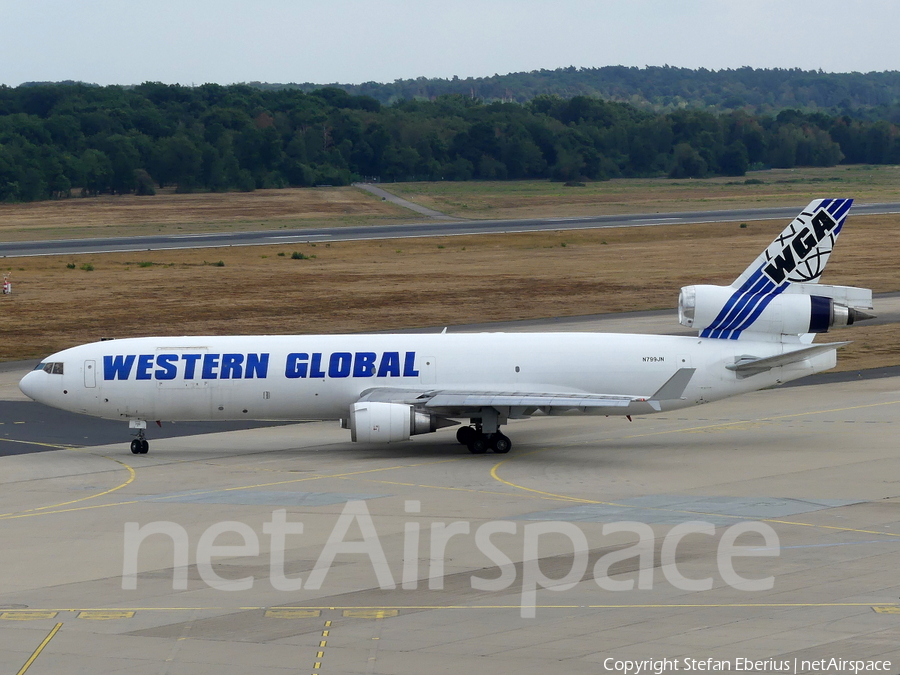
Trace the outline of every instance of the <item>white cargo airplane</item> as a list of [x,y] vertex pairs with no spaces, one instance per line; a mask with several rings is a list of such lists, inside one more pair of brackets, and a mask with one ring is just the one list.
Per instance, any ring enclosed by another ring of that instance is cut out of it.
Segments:
[[248,420],[339,420],[357,443],[391,443],[469,420],[456,434],[472,453],[508,453],[512,441],[499,430],[508,420],[543,414],[637,415],[679,409],[775,385],[835,367],[837,348],[848,343],[811,344],[814,334],[871,317],[872,295],[868,289],[817,284],[853,200],[814,200],[730,286],[697,285],[680,289],[678,321],[699,331],[699,337],[582,333],[380,334],[301,336],[152,337],[103,341],[66,349],[49,357],[21,380],[20,389],[33,400],[64,410],[128,422],[136,432],[130,448],[135,455],[148,452],[147,421]]

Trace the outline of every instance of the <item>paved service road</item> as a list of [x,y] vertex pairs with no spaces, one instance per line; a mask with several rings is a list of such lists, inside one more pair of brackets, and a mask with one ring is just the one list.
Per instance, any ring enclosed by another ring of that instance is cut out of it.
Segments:
[[365,183],[353,183],[354,187],[367,191],[387,201],[420,214],[432,218],[452,220],[462,220],[445,214],[409,201],[395,195],[373,184]]
[[[0,243],[0,257],[6,257],[198,248],[382,239],[585,229],[779,219],[790,221],[804,205],[797,206],[723,211],[702,211],[658,214],[627,214],[569,218],[503,220],[434,221],[410,224],[320,228],[242,232],[144,236]],[[852,215],[868,215],[900,213],[900,203],[858,204],[853,207]]]

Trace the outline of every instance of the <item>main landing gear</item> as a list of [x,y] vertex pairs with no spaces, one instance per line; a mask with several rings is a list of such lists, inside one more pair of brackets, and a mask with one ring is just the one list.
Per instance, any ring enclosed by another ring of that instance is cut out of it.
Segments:
[[510,439],[499,431],[488,434],[483,433],[482,428],[479,424],[474,427],[470,426],[463,426],[458,429],[456,436],[459,443],[467,446],[469,450],[472,454],[484,454],[489,449],[498,454],[506,454],[511,450],[512,444]]

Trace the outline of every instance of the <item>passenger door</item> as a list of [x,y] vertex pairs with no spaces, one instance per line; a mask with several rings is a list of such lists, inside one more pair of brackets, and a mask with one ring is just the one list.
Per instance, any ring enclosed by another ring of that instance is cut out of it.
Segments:
[[85,360],[83,371],[85,388],[96,388],[96,360]]

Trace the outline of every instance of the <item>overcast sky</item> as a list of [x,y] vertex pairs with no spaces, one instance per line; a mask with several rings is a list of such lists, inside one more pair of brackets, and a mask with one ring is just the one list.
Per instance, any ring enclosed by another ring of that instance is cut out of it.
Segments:
[[718,69],[745,66],[820,69],[830,72],[898,70],[900,62],[897,34],[900,23],[900,2],[893,0],[447,0],[438,3],[425,0],[158,0],[146,3],[133,0],[0,0],[0,83],[14,86],[27,81],[78,80],[102,84],[135,84],[147,81],[190,84],[260,81],[332,83],[389,82],[399,78],[484,76],[545,68],[664,65]]

